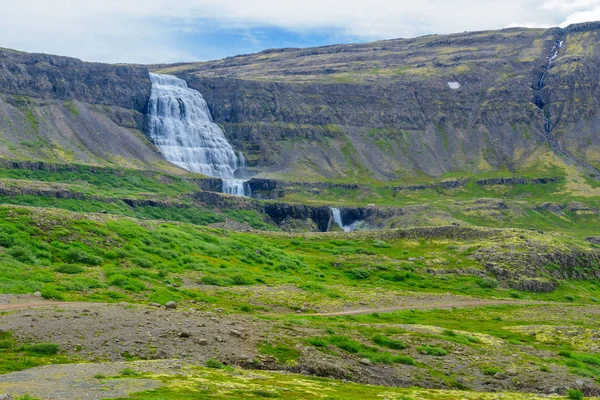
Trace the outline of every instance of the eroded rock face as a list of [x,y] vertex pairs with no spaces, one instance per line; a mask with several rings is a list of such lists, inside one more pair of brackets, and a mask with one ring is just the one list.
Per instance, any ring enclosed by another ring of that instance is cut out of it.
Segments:
[[88,63],[73,58],[42,54],[32,54],[0,49],[0,92],[13,95],[40,98],[55,98],[63,100],[76,100],[88,103],[122,107],[144,113],[151,88],[147,68],[143,66],[129,65],[115,65],[96,63]]
[[[437,177],[451,171],[472,171],[483,158],[492,168],[515,169],[527,162],[536,150],[555,151],[560,158],[567,153],[589,163],[600,148],[599,88],[596,84],[600,75],[597,45],[600,41],[600,24],[582,24],[563,29],[535,30],[517,29],[438,36],[355,45],[344,45],[307,49],[282,49],[179,68],[177,74],[205,96],[216,121],[223,126],[236,147],[242,149],[255,169],[262,171],[294,171],[306,169],[324,177],[343,177],[354,171],[366,172],[377,179],[394,179],[419,172]],[[546,59],[559,39],[563,44],[549,71],[545,71]],[[544,86],[538,89],[539,77],[546,72]],[[458,82],[461,88],[451,89],[447,82]],[[547,133],[545,115],[549,116]]]

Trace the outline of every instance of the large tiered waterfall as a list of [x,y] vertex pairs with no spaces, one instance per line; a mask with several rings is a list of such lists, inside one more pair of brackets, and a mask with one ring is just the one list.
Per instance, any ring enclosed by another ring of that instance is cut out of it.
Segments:
[[245,169],[245,159],[242,154],[235,151],[218,125],[213,122],[207,103],[199,92],[188,87],[185,81],[173,76],[154,74],[150,73],[150,79],[152,83],[151,95],[148,108],[149,124],[149,133],[151,138],[167,160],[187,170],[223,179],[223,192],[239,196],[249,195],[249,190],[243,179],[239,179],[239,173]]

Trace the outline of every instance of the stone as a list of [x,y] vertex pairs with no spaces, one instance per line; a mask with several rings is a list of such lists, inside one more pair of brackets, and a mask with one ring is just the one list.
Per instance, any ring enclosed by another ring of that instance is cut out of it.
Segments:
[[232,330],[234,329],[230,330],[230,335],[238,338],[242,338],[242,340],[245,336],[244,333],[239,331],[240,330]]
[[504,380],[508,378],[508,376],[500,372],[498,372],[492,376],[495,377],[493,378],[500,380]]
[[359,362],[363,365],[368,366],[373,366],[373,364],[370,360],[366,358],[361,358]]
[[149,306],[157,308],[161,308],[162,306],[162,305],[158,303],[153,302],[149,304]]
[[125,302],[121,302],[117,304],[122,307],[126,307],[129,306],[129,303]]
[[9,394],[3,394],[1,395],[0,396],[0,400],[11,400],[13,399],[11,395]]
[[178,334],[179,337],[183,338],[187,338],[191,337],[191,334],[188,332],[183,331]]
[[39,291],[37,291],[33,293],[34,298],[35,297],[39,297],[37,298],[41,297],[41,292]]
[[197,341],[197,345],[198,344],[202,346],[204,346],[208,345],[208,340],[206,339],[200,339]]
[[171,301],[167,303],[166,302],[165,307],[167,309],[176,309],[178,307],[178,303],[174,301]]

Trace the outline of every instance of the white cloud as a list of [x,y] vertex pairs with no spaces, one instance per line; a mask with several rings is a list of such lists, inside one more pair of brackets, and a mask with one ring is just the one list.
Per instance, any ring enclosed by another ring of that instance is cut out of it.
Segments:
[[564,27],[573,24],[585,22],[590,21],[596,21],[600,20],[600,6],[592,10],[589,10],[576,12],[568,16],[559,26]]
[[88,60],[116,62],[170,62],[203,58],[205,55],[191,54],[189,45],[178,41],[177,36],[206,29],[204,22],[209,22],[211,29],[246,29],[247,44],[257,44],[251,28],[274,27],[304,32],[316,29],[329,29],[341,36],[351,37],[362,40],[415,36],[432,33],[445,33],[469,30],[494,29],[510,26],[550,26],[600,18],[600,0],[369,0],[303,0],[144,0],[7,0],[2,6],[0,17],[0,46],[11,47],[27,51],[39,51],[76,56]]

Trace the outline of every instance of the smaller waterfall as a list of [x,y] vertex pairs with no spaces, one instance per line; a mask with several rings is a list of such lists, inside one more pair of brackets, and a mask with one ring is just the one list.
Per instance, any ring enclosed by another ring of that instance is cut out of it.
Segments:
[[342,220],[341,211],[339,208],[331,208],[332,213],[333,217],[335,223],[346,232],[350,232],[354,230],[356,226],[359,221],[355,221],[349,225],[344,225]]

